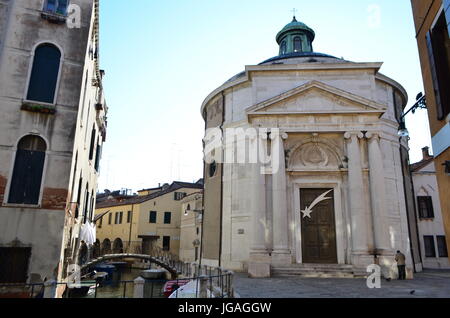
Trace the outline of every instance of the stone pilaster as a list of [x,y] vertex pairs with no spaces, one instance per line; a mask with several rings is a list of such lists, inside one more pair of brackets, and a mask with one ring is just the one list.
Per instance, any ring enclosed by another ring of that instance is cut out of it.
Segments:
[[[248,273],[250,277],[259,278],[265,278],[270,277],[271,271],[270,265],[271,261],[266,245],[266,234],[267,226],[266,213],[265,180],[265,176],[263,173],[261,161],[258,159],[256,163],[250,163],[252,172],[251,175],[251,186],[250,190],[252,203],[251,201],[253,224],[253,233],[251,245],[250,258],[248,266]],[[259,142],[259,138],[263,138],[264,136],[255,137],[251,141],[253,147],[265,147],[265,143]],[[266,134],[264,138],[268,138]]]
[[271,136],[272,144],[271,150],[272,158],[272,174],[273,224],[273,243],[272,264],[290,264],[292,260],[289,247],[288,234],[288,218],[286,184],[286,170],[285,155],[284,140],[288,138],[287,134],[278,132],[272,132]]
[[370,171],[371,203],[374,228],[375,247],[379,253],[387,252],[391,252],[388,229],[386,224],[387,218],[386,193],[385,190],[385,177],[383,165],[383,157],[381,151],[379,134],[375,133],[367,133],[366,135],[369,141],[368,147]]
[[349,197],[349,203],[351,218],[352,255],[352,261],[354,265],[364,265],[368,262],[361,260],[369,255],[366,228],[366,219],[364,205],[364,190],[363,175],[361,157],[360,140],[364,135],[360,132],[347,132],[344,136],[347,141],[348,169]]

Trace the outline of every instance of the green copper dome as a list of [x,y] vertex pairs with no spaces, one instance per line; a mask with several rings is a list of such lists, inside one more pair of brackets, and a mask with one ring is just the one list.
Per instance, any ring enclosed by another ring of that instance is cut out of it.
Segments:
[[301,52],[313,52],[312,43],[315,37],[315,32],[305,24],[296,20],[296,18],[294,15],[293,21],[285,26],[277,35],[276,38],[277,43],[280,45],[280,55]]

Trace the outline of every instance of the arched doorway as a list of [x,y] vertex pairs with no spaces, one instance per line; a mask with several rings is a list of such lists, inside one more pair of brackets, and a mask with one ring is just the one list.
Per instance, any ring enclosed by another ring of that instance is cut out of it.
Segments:
[[121,239],[120,238],[116,238],[113,244],[113,252],[114,254],[118,254],[123,253],[123,243]]
[[101,256],[101,244],[99,240],[97,239],[94,244],[92,249],[93,253],[93,258],[97,258],[97,257]]
[[105,239],[102,244],[101,248],[101,252],[103,255],[108,254],[112,253],[111,252],[111,241],[109,239]]

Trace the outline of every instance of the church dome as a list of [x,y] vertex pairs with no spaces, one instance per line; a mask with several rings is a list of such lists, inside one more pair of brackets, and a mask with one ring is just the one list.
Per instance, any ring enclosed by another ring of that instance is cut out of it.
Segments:
[[283,55],[291,53],[306,52],[313,52],[312,43],[315,37],[315,32],[305,24],[301,22],[297,21],[295,15],[292,22],[286,25],[276,36],[276,40],[280,47],[280,55]]

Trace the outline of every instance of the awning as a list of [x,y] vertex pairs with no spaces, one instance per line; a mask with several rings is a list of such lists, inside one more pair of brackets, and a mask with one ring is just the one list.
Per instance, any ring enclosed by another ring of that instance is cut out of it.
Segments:
[[96,223],[96,221],[97,221],[107,214],[108,212],[109,214],[110,210],[107,211],[102,213],[94,216],[93,222]]

